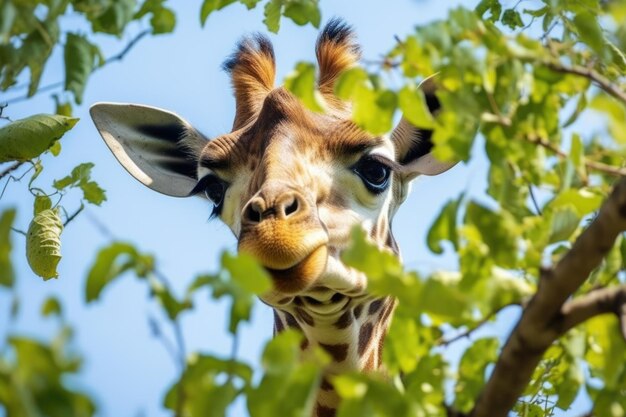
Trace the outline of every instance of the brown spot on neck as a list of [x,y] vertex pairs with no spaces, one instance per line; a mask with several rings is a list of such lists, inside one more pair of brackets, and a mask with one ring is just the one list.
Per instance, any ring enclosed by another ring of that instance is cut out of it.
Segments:
[[320,347],[322,347],[326,352],[330,354],[333,360],[338,363],[344,361],[347,357],[349,346],[347,343],[335,344],[329,344],[319,343]]
[[369,344],[371,340],[373,332],[373,324],[368,322],[364,324],[361,328],[359,332],[358,345],[358,349],[357,351],[359,356],[363,356],[366,351]]

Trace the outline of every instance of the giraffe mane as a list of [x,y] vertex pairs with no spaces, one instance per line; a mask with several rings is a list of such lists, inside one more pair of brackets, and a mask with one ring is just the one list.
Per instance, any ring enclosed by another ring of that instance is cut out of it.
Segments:
[[334,83],[342,72],[356,65],[361,57],[361,48],[356,42],[356,38],[353,29],[341,19],[333,18],[327,24],[318,38],[316,46],[316,54],[319,67],[319,86],[320,90],[327,98],[333,96]]
[[270,40],[262,34],[257,34],[250,37],[245,37],[239,43],[235,51],[223,64],[223,69],[230,74],[236,100],[236,113],[233,130],[240,128],[252,119],[259,109],[263,99],[274,87],[275,77],[275,59],[273,47]]

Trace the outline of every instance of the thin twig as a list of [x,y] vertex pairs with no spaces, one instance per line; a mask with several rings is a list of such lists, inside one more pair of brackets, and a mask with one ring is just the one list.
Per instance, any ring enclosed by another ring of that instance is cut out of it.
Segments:
[[27,233],[19,229],[12,227],[11,228],[12,231],[24,236],[27,236]]
[[559,20],[555,20],[541,37],[540,36],[540,41],[545,41],[551,32],[557,25],[560,21]]
[[110,57],[104,61],[103,65],[95,69],[103,68],[102,67],[116,61],[122,61],[123,59],[140,40],[152,32],[150,29],[146,29],[133,38],[126,46],[122,51],[115,55]]
[[566,66],[558,62],[551,62],[553,61],[544,63],[547,67],[557,72],[581,76],[588,79],[597,85],[608,94],[619,100],[624,104],[626,104],[626,92],[620,88],[614,83],[593,69],[579,66]]
[[[599,162],[589,160],[585,158],[584,163],[588,169],[603,172],[610,175],[615,176],[621,177],[626,176],[626,168],[620,168]],[[545,140],[541,138],[533,138],[526,136],[525,138],[530,142],[536,144],[545,148],[555,153],[559,157],[563,159],[567,159],[568,155],[558,147]]]
[[[146,29],[133,38],[118,54],[112,56],[104,61],[102,65],[93,69],[92,73],[113,62],[121,61],[142,38],[151,33],[152,30]],[[35,95],[48,91],[56,89],[64,85],[64,81],[60,81],[38,88],[37,91],[32,95],[28,95],[15,97],[6,101],[6,105],[24,101],[29,99]]]
[[178,356],[177,351],[174,345],[162,332],[156,319],[149,315],[148,319],[148,323],[152,333],[152,336],[158,339],[163,345],[165,349],[176,364],[178,361]]
[[538,215],[542,216],[542,212],[537,201],[536,197],[535,197],[532,184],[528,183],[529,195],[530,193],[531,200],[533,204]]
[[16,162],[15,162],[8,167],[3,171],[0,174],[0,179],[1,179],[13,171],[17,170],[18,168],[24,164],[24,162],[18,162],[20,161]]
[[75,219],[78,214],[82,212],[85,207],[81,202],[81,205],[72,215],[68,216],[66,220],[63,224],[64,227],[68,225],[69,223]]
[[442,335],[435,343],[436,345],[446,347],[451,344],[459,340],[464,338],[468,338],[472,334],[492,319],[504,309],[510,306],[521,306],[523,303],[511,303],[500,307],[486,315],[485,317],[478,321],[473,324],[473,326],[458,334],[454,336],[449,339],[445,339]]
[[5,104],[0,104],[0,119],[9,121],[10,122],[14,121],[9,117],[4,115],[3,113],[6,108],[8,105],[8,103],[3,103]]
[[9,175],[8,179],[5,183],[4,187],[0,193],[0,200],[4,196],[4,192],[5,193],[9,183],[12,181],[14,182],[18,182],[20,181],[33,169],[34,165],[33,165],[20,176],[19,177],[15,177],[11,175]]

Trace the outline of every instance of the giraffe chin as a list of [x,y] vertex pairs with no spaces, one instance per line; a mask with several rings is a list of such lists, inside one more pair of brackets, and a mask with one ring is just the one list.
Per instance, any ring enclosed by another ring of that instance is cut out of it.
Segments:
[[321,245],[315,249],[303,259],[295,265],[286,269],[278,269],[266,268],[273,279],[276,291],[289,295],[299,294],[311,287],[325,271],[328,258],[328,250],[327,245]]

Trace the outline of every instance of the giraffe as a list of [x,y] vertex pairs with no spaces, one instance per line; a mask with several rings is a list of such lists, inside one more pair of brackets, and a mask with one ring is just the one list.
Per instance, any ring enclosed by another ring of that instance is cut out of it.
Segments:
[[[374,242],[400,256],[391,228],[393,216],[408,194],[411,181],[419,175],[438,175],[455,164],[439,162],[432,155],[431,132],[418,129],[403,118],[390,134],[378,136],[367,133],[352,122],[350,105],[333,95],[334,86],[340,74],[358,63],[361,52],[351,27],[341,20],[333,19],[321,31],[315,48],[319,69],[318,87],[328,106],[326,113],[314,113],[283,87],[275,87],[275,64],[273,47],[268,39],[261,35],[244,38],[224,65],[231,78],[236,102],[236,108],[232,131],[209,140],[182,118],[169,111],[135,104],[97,103],[89,110],[97,129],[117,159],[132,176],[155,191],[175,197],[204,196],[212,203],[212,213],[231,229],[238,242],[238,250],[253,255],[272,276],[273,289],[259,298],[274,309],[274,333],[293,327],[304,334],[303,351],[318,346],[328,352],[332,360],[325,371],[326,376],[348,371],[373,371],[381,366],[383,342],[395,305],[392,297],[378,298],[368,295],[365,275],[343,264],[339,256],[350,243],[350,230],[359,224]],[[340,402],[328,377],[321,382],[314,413],[320,417],[333,416]],[[440,106],[433,92],[429,93],[426,100],[432,112]]]

